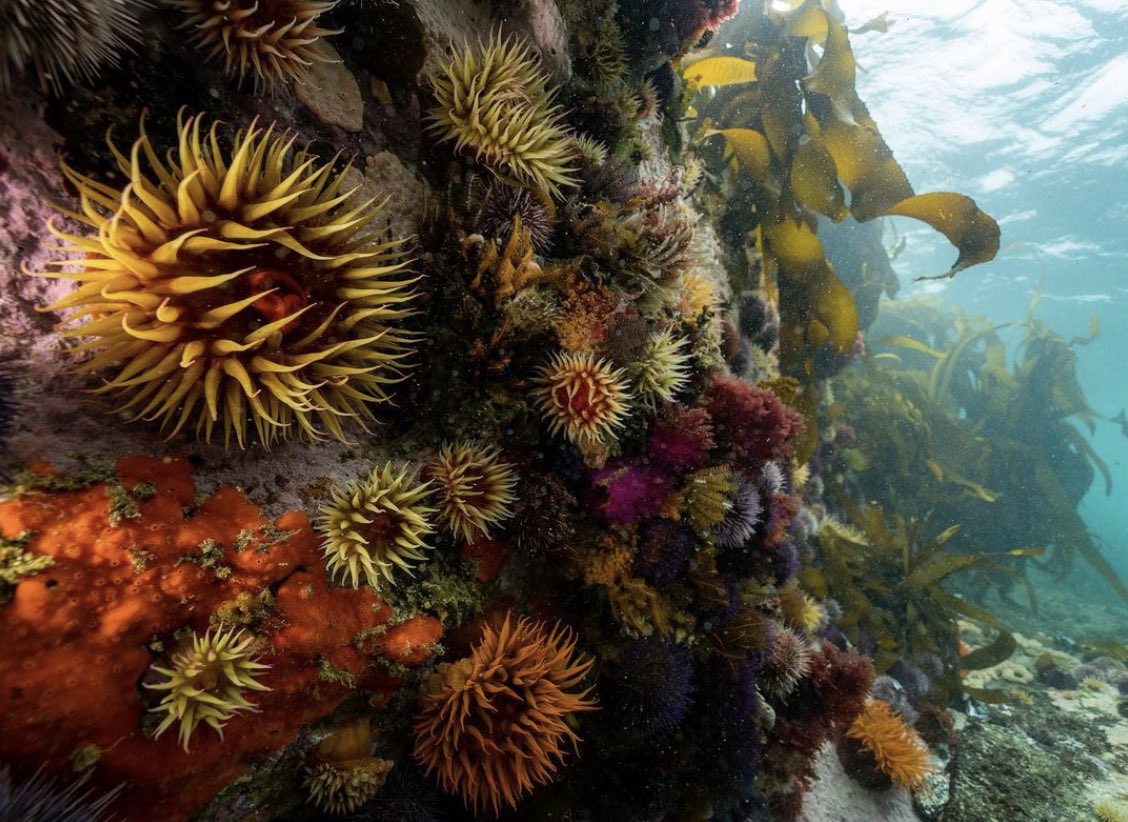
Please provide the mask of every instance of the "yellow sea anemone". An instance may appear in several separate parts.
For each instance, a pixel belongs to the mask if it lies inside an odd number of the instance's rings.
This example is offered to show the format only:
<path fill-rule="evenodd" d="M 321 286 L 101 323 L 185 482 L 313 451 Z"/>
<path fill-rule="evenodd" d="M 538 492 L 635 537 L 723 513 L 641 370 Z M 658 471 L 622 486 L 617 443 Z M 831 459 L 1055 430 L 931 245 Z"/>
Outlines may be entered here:
<path fill-rule="evenodd" d="M 541 367 L 533 397 L 536 406 L 547 416 L 553 433 L 563 432 L 569 439 L 578 444 L 596 442 L 620 428 L 628 411 L 629 398 L 624 372 L 589 353 L 576 354 L 559 352 L 554 355 L 549 363 Z"/>
<path fill-rule="evenodd" d="M 173 724 L 179 722 L 179 739 L 186 752 L 191 735 L 200 721 L 210 726 L 222 737 L 223 725 L 238 712 L 257 710 L 243 695 L 243 690 L 270 691 L 254 678 L 269 667 L 252 659 L 250 651 L 256 639 L 251 635 L 230 629 L 213 634 L 209 630 L 203 637 L 193 634 L 190 648 L 173 655 L 171 669 L 153 665 L 150 670 L 167 678 L 164 682 L 144 685 L 148 689 L 166 692 L 160 704 L 151 711 L 165 714 L 153 735 L 158 737 Z"/>
<path fill-rule="evenodd" d="M 271 88 L 293 80 L 301 81 L 310 64 L 336 61 L 320 39 L 340 32 L 317 26 L 318 17 L 336 6 L 337 0 L 172 0 L 188 16 L 181 28 L 194 28 L 193 43 L 205 53 L 206 59 L 224 58 L 226 75 L 238 75 L 240 84 L 248 74 L 253 75 L 256 89 L 261 83 Z"/>
<path fill-rule="evenodd" d="M 649 337 L 638 360 L 628 368 L 635 391 L 647 409 L 654 411 L 659 402 L 672 402 L 678 392 L 689 382 L 689 364 L 692 358 L 687 349 L 687 340 L 674 337 L 670 329 Z"/>
<path fill-rule="evenodd" d="M 567 755 L 568 745 L 575 749 L 579 740 L 570 722 L 575 714 L 596 709 L 595 702 L 581 684 L 593 663 L 576 659 L 576 640 L 569 630 L 558 626 L 550 631 L 545 625 L 507 617 L 500 630 L 487 626 L 470 656 L 452 664 L 443 664 L 429 683 L 415 727 L 415 757 L 448 793 L 457 794 L 476 815 L 490 807 L 496 817 L 503 803 L 513 807 L 537 785 L 546 784 Z"/>
<path fill-rule="evenodd" d="M 541 71 L 526 45 L 495 32 L 487 43 L 459 48 L 441 70 L 430 78 L 437 105 L 430 111 L 430 129 L 445 141 L 454 141 L 456 151 L 467 150 L 494 173 L 553 196 L 558 195 L 561 189 L 575 186 L 574 143 L 562 125 L 562 110 L 553 103 L 554 92 L 548 89 L 548 77 Z"/>
<path fill-rule="evenodd" d="M 366 583 L 376 589 L 382 579 L 393 583 L 393 572 L 397 567 L 411 575 L 415 562 L 427 559 L 424 551 L 431 550 L 425 539 L 434 532 L 433 517 L 435 510 L 423 504 L 432 490 L 430 482 L 420 482 L 415 472 L 403 467 L 397 473 L 389 462 L 365 479 L 333 489 L 331 503 L 321 508 L 317 528 L 325 536 L 324 553 L 330 575 L 359 588 L 362 572 Z"/>
<path fill-rule="evenodd" d="M 499 461 L 500 449 L 493 447 L 478 447 L 468 443 L 445 446 L 428 469 L 428 473 L 435 483 L 438 496 L 440 517 L 457 537 L 469 541 L 480 535 L 488 537 L 490 527 L 511 517 L 514 513 L 510 507 L 515 500 L 514 490 L 517 478 L 512 465 Z"/>
<path fill-rule="evenodd" d="M 79 259 L 53 262 L 74 272 L 38 275 L 77 280 L 79 287 L 46 310 L 74 310 L 65 337 L 87 339 L 76 351 L 95 354 L 78 371 L 112 371 L 98 392 L 119 395 L 134 419 L 157 420 L 170 437 L 192 423 L 198 436 L 209 440 L 217 427 L 243 447 L 250 426 L 265 447 L 297 432 L 314 441 L 328 433 L 344 441 L 343 421 L 373 419 L 367 403 L 387 401 L 387 386 L 400 380 L 414 337 L 389 325 L 409 315 L 414 283 L 396 242 L 378 242 L 373 202 L 354 203 L 333 161 L 291 151 L 296 137 L 253 125 L 236 135 L 231 151 L 222 150 L 217 126 L 203 131 L 201 118 L 178 119 L 179 146 L 162 161 L 143 130 L 127 157 L 109 144 L 128 182 L 122 190 L 62 166 L 66 177 L 79 190 L 80 212 L 62 212 L 95 231 L 88 237 L 67 234 L 50 222 L 49 228 Z"/>

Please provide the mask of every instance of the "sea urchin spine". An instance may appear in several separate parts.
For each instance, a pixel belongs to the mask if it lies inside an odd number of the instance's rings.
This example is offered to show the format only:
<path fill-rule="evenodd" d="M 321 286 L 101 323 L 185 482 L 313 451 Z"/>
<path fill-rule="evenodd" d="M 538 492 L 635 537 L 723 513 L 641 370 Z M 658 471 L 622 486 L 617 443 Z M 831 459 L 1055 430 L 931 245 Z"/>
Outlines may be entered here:
<path fill-rule="evenodd" d="M 538 385 L 533 395 L 537 408 L 547 415 L 552 433 L 562 432 L 576 444 L 595 443 L 621 426 L 628 411 L 629 396 L 623 371 L 588 353 L 577 354 L 559 352 L 540 369 Z"/>
<path fill-rule="evenodd" d="M 243 447 L 250 426 L 265 447 L 298 431 L 313 441 L 327 432 L 344 441 L 342 421 L 372 419 L 367 403 L 387 400 L 386 386 L 400 380 L 413 337 L 388 325 L 411 314 L 412 285 L 397 243 L 376 240 L 372 201 L 355 204 L 332 160 L 319 166 L 314 156 L 291 153 L 296 137 L 253 125 L 236 136 L 229 155 L 221 149 L 217 126 L 203 132 L 200 118 L 178 119 L 179 147 L 162 162 L 143 129 L 128 157 L 109 144 L 129 183 L 121 190 L 62 166 L 80 196 L 81 212 L 62 212 L 96 231 L 88 237 L 67 234 L 50 222 L 49 228 L 79 259 L 52 262 L 75 271 L 38 275 L 77 280 L 80 286 L 46 310 L 72 310 L 64 336 L 87 339 L 75 350 L 94 354 L 79 371 L 116 370 L 97 391 L 125 397 L 122 410 L 159 423 L 172 436 L 193 420 L 198 434 L 209 440 L 217 427 Z"/>
<path fill-rule="evenodd" d="M 435 529 L 432 518 L 435 509 L 425 506 L 424 501 L 431 492 L 431 482 L 419 482 L 415 473 L 403 467 L 397 474 L 390 463 L 374 471 L 369 478 L 333 490 L 331 503 L 322 507 L 318 527 L 325 536 L 324 552 L 330 574 L 359 588 L 362 573 L 367 585 L 377 588 L 382 578 L 390 584 L 396 567 L 410 574 L 416 562 L 426 559 L 424 552 L 430 548 L 425 541 Z"/>
<path fill-rule="evenodd" d="M 210 726 L 222 737 L 223 725 L 238 712 L 257 710 L 243 695 L 244 690 L 269 691 L 254 678 L 269 667 L 252 659 L 250 650 L 256 638 L 241 631 L 227 630 L 213 633 L 209 630 L 203 637 L 193 634 L 190 648 L 173 655 L 171 669 L 152 665 L 151 670 L 167 678 L 164 682 L 145 685 L 149 689 L 166 692 L 160 704 L 151 710 L 165 715 L 153 734 L 158 737 L 173 724 L 179 722 L 179 739 L 186 752 L 191 735 L 200 721 Z"/>

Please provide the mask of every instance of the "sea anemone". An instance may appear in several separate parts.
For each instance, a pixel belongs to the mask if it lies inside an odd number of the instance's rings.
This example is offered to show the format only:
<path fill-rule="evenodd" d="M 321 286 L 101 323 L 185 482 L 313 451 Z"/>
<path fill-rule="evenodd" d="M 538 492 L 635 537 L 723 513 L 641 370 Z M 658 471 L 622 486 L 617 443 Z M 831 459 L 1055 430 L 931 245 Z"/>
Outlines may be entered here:
<path fill-rule="evenodd" d="M 719 549 L 738 549 L 754 534 L 763 512 L 761 500 L 754 484 L 739 476 L 734 476 L 734 489 L 727 501 L 727 510 L 723 519 L 713 530 L 714 539 Z"/>
<path fill-rule="evenodd" d="M 862 750 L 870 755 L 877 770 L 893 783 L 903 788 L 910 789 L 920 786 L 932 770 L 928 757 L 928 749 L 915 731 L 883 701 L 870 701 L 845 733 L 845 739 L 855 741 Z"/>
<path fill-rule="evenodd" d="M 226 75 L 238 75 L 240 84 L 251 73 L 256 89 L 261 85 L 273 88 L 291 81 L 302 81 L 311 64 L 337 61 L 320 39 L 340 32 L 320 27 L 317 22 L 320 16 L 334 7 L 338 0 L 171 0 L 189 16 L 180 29 L 194 28 L 192 43 L 204 52 L 206 59 L 224 58 Z"/>
<path fill-rule="evenodd" d="M 310 800 L 320 809 L 330 814 L 339 815 L 351 813 L 372 799 L 380 791 L 395 763 L 390 760 L 371 757 L 373 740 L 369 718 L 361 718 L 338 729 L 320 742 L 315 750 L 315 760 L 306 770 L 305 786 L 309 792 Z"/>
<path fill-rule="evenodd" d="M 374 469 L 369 477 L 332 490 L 330 504 L 321 507 L 317 527 L 325 537 L 324 554 L 330 574 L 340 581 L 359 588 L 362 571 L 368 585 L 376 589 L 382 579 L 393 583 L 393 572 L 397 567 L 411 575 L 414 563 L 426 559 L 425 550 L 431 550 L 425 539 L 434 532 L 433 516 L 436 510 L 423 504 L 431 491 L 431 482 L 420 482 L 415 472 L 403 466 L 397 474 L 390 462 L 381 468 Z"/>
<path fill-rule="evenodd" d="M 568 439 L 577 444 L 597 442 L 620 427 L 628 412 L 629 396 L 623 371 L 590 354 L 576 354 L 557 352 L 548 363 L 541 367 L 533 397 L 538 409 L 546 415 L 553 433 L 563 432 Z"/>
<path fill-rule="evenodd" d="M 51 263 L 76 271 L 38 275 L 79 281 L 79 287 L 46 310 L 74 309 L 65 337 L 89 339 L 75 350 L 95 353 L 78 371 L 116 370 L 96 392 L 120 394 L 136 419 L 158 420 L 171 437 L 194 420 L 197 434 L 209 440 L 216 426 L 243 447 L 249 423 L 265 447 L 298 431 L 313 441 L 328 433 L 344 441 L 342 421 L 372 419 L 367 403 L 387 401 L 386 386 L 399 380 L 412 336 L 387 325 L 411 314 L 412 283 L 396 242 L 378 242 L 372 202 L 352 204 L 332 160 L 319 166 L 314 156 L 290 153 L 296 137 L 253 125 L 238 134 L 228 156 L 221 148 L 217 125 L 202 134 L 201 118 L 178 119 L 179 148 L 162 161 L 143 130 L 128 157 L 109 144 L 128 183 L 122 191 L 63 166 L 65 176 L 80 192 L 81 212 L 62 212 L 95 230 L 94 237 L 71 236 L 49 222 L 49 230 L 82 258 Z"/>
<path fill-rule="evenodd" d="M 148 689 L 166 692 L 160 704 L 150 710 L 164 715 L 154 732 L 157 738 L 174 723 L 179 723 L 179 740 L 186 752 L 192 733 L 201 721 L 213 728 L 221 738 L 223 725 L 240 711 L 257 711 L 243 695 L 244 690 L 270 691 L 254 678 L 270 667 L 252 659 L 251 652 L 255 637 L 240 630 L 229 630 L 209 631 L 202 637 L 193 632 L 190 647 L 172 655 L 171 668 L 152 665 L 150 670 L 165 677 L 167 681 L 144 685 Z"/>
<path fill-rule="evenodd" d="M 575 714 L 596 709 L 590 688 L 581 690 L 581 683 L 593 664 L 591 660 L 580 662 L 575 656 L 576 639 L 568 629 L 558 626 L 549 632 L 545 625 L 507 616 L 499 630 L 488 626 L 470 656 L 452 664 L 442 665 L 429 683 L 415 727 L 415 758 L 446 792 L 459 795 L 467 807 L 477 813 L 489 808 L 499 815 L 503 802 L 512 808 L 537 785 L 548 783 L 565 756 L 567 742 L 576 750 L 579 739 L 569 722 Z"/>
<path fill-rule="evenodd" d="M 671 731 L 681 723 L 689 707 L 693 691 L 693 667 L 687 653 L 682 648 L 657 638 L 648 638 L 633 642 L 620 654 L 617 660 L 604 666 L 600 681 L 600 696 L 606 713 L 625 727 L 636 728 L 648 733 Z"/>
<path fill-rule="evenodd" d="M 145 3 L 136 0 L 3 0 L 0 4 L 0 92 L 10 88 L 13 74 L 19 74 L 29 67 L 34 69 L 41 88 L 60 92 L 64 84 L 93 79 L 104 65 L 116 63 L 118 54 L 128 43 L 138 41 L 140 34 L 135 11 Z"/>
<path fill-rule="evenodd" d="M 553 102 L 554 92 L 548 89 L 549 78 L 540 70 L 527 45 L 494 31 L 487 43 L 460 48 L 441 69 L 430 78 L 437 105 L 429 112 L 430 128 L 442 141 L 454 141 L 456 151 L 468 150 L 480 162 L 502 178 L 508 177 L 550 196 L 558 196 L 562 188 L 575 187 L 573 143 L 562 124 L 563 111 Z"/>
<path fill-rule="evenodd" d="M 672 402 L 676 394 L 688 383 L 691 355 L 686 351 L 687 341 L 681 338 L 675 338 L 669 329 L 649 337 L 639 359 L 631 364 L 628 370 L 634 389 L 645 407 L 654 412 L 659 402 Z"/>
<path fill-rule="evenodd" d="M 440 517 L 451 531 L 459 538 L 469 541 L 480 535 L 489 536 L 489 528 L 513 516 L 511 505 L 515 500 L 514 489 L 518 481 L 512 465 L 500 461 L 500 449 L 493 447 L 478 447 L 468 442 L 445 446 L 434 461 L 428 466 L 428 474 L 435 483 Z"/>
<path fill-rule="evenodd" d="M 819 604 L 799 588 L 797 584 L 791 583 L 780 588 L 777 594 L 781 613 L 785 621 L 807 635 L 813 635 L 826 623 L 826 613 Z"/>
<path fill-rule="evenodd" d="M 573 138 L 576 151 L 582 161 L 589 166 L 600 167 L 607 163 L 609 156 L 608 149 L 604 144 L 587 134 L 581 134 Z"/>

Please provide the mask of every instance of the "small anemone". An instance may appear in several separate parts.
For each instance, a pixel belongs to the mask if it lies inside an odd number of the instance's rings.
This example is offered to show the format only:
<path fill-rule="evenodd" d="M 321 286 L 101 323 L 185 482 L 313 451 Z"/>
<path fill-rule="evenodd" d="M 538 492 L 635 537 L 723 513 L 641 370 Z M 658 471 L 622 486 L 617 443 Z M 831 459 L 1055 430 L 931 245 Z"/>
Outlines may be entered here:
<path fill-rule="evenodd" d="M 190 647 L 173 655 L 170 668 L 153 665 L 150 670 L 165 677 L 165 681 L 144 686 L 152 690 L 166 692 L 160 704 L 150 710 L 164 715 L 153 734 L 157 738 L 175 723 L 179 723 L 179 741 L 186 752 L 191 736 L 200 721 L 212 727 L 221 737 L 224 724 L 239 712 L 257 710 L 243 695 L 244 690 L 267 691 L 271 690 L 257 681 L 255 677 L 270 667 L 251 658 L 255 637 L 242 631 L 227 629 L 213 633 L 209 630 L 203 637 L 193 633 Z"/>
<path fill-rule="evenodd" d="M 527 45 L 494 32 L 487 43 L 461 47 L 430 80 L 437 105 L 430 111 L 430 129 L 443 141 L 454 142 L 456 151 L 468 150 L 481 163 L 500 176 L 512 178 L 549 196 L 557 196 L 562 189 L 576 186 L 573 143 L 562 125 L 563 111 L 553 102 L 554 92 L 548 89 L 549 78 L 541 70 Z"/>
<path fill-rule="evenodd" d="M 624 372 L 589 353 L 576 354 L 557 352 L 547 364 L 541 367 L 533 397 L 538 408 L 547 418 L 553 434 L 563 432 L 566 437 L 577 444 L 596 442 L 612 434 L 621 426 L 628 412 L 629 396 Z"/>
<path fill-rule="evenodd" d="M 305 785 L 311 801 L 320 809 L 330 814 L 337 815 L 352 813 L 376 796 L 383 786 L 395 763 L 390 760 L 376 758 L 371 755 L 373 740 L 370 721 L 365 717 L 337 729 L 320 743 L 314 752 L 314 760 L 306 769 Z"/>
<path fill-rule="evenodd" d="M 500 460 L 500 450 L 496 447 L 479 447 L 467 442 L 445 446 L 434 461 L 428 466 L 428 474 L 435 483 L 440 516 L 449 529 L 461 539 L 469 541 L 480 535 L 488 537 L 490 528 L 511 517 L 517 478 L 512 465 Z"/>
<path fill-rule="evenodd" d="M 396 567 L 411 574 L 415 562 L 426 560 L 427 539 L 434 531 L 433 517 L 435 510 L 423 504 L 432 490 L 430 482 L 420 482 L 416 473 L 405 467 L 396 472 L 390 462 L 375 470 L 369 477 L 332 490 L 330 504 L 321 507 L 317 527 L 325 537 L 324 554 L 330 574 L 340 581 L 359 588 L 362 573 L 367 584 L 376 589 L 382 580 L 391 584 Z"/>
<path fill-rule="evenodd" d="M 249 75 L 253 77 L 255 86 L 277 87 L 291 81 L 303 81 L 310 64 L 336 61 L 320 39 L 340 32 L 318 26 L 318 18 L 337 4 L 337 0 L 172 0 L 188 16 L 180 28 L 193 30 L 192 42 L 204 52 L 207 60 L 223 58 L 226 74 L 238 77 L 240 84 Z"/>
<path fill-rule="evenodd" d="M 645 407 L 653 412 L 660 402 L 673 402 L 677 393 L 689 382 L 689 365 L 692 358 L 688 351 L 687 339 L 674 337 L 673 332 L 668 329 L 650 337 L 646 342 L 640 357 L 627 368 L 636 392 Z"/>

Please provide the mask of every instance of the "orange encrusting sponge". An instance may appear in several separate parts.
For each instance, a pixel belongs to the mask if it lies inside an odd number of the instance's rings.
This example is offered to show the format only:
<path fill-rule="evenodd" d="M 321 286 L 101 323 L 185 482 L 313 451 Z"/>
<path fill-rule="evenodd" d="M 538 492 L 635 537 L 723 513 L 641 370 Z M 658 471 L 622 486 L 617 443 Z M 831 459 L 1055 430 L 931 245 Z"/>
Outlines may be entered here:
<path fill-rule="evenodd" d="M 0 606 L 0 728 L 0 760 L 30 774 L 41 765 L 60 773 L 70 771 L 72 754 L 91 745 L 101 750 L 94 781 L 105 787 L 128 783 L 112 810 L 122 819 L 184 819 L 243 773 L 249 764 L 291 743 L 302 726 L 329 715 L 352 691 L 342 678 L 318 676 L 327 668 L 352 675 L 356 687 L 371 689 L 373 705 L 388 701 L 399 683 L 371 664 L 376 654 L 402 665 L 423 664 L 443 632 L 436 619 L 421 616 L 399 628 L 398 642 L 370 630 L 388 622 L 392 611 L 371 591 L 329 587 L 317 539 L 303 512 L 288 513 L 272 524 L 237 490 L 224 487 L 187 516 L 195 494 L 188 461 L 179 457 L 160 459 L 138 457 L 121 461 L 115 470 L 126 492 L 150 484 L 156 493 L 134 494 L 138 514 L 110 525 L 111 488 L 103 483 L 80 491 L 29 495 L 0 505 L 0 536 L 10 539 L 31 532 L 30 553 L 54 557 L 54 566 L 20 581 L 9 604 Z M 258 595 L 266 588 L 274 594 L 274 608 L 253 630 L 264 641 L 259 660 L 271 666 L 259 679 L 272 690 L 252 697 L 259 712 L 236 715 L 224 728 L 224 740 L 205 726 L 193 733 L 189 754 L 180 749 L 174 732 L 155 740 L 141 729 L 146 710 L 140 685 L 153 661 L 166 657 L 148 650 L 157 639 L 171 652 L 174 632 L 186 625 L 202 635 L 218 607 L 244 593 Z M 223 548 L 214 565 L 201 561 L 203 545 Z"/>

